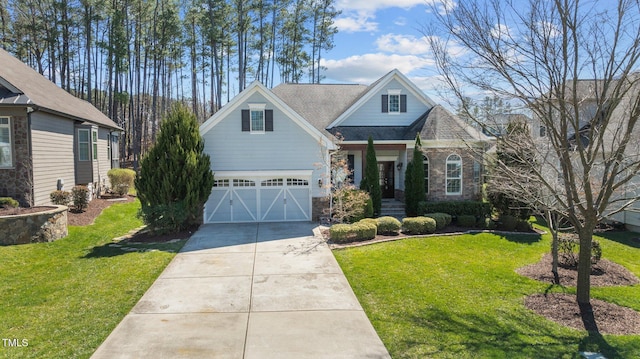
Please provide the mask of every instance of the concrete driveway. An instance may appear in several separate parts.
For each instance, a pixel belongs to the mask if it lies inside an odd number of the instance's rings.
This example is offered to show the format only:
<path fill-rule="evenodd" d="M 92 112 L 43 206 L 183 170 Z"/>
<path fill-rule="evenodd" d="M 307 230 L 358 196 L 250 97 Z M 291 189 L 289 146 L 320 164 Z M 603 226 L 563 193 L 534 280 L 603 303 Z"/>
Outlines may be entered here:
<path fill-rule="evenodd" d="M 232 224 L 204 225 L 196 232 L 136 305 L 92 356 L 92 358 L 319 358 L 391 358 L 369 321 L 326 243 L 312 232 L 316 224 L 305 222 L 288 223 Z"/>

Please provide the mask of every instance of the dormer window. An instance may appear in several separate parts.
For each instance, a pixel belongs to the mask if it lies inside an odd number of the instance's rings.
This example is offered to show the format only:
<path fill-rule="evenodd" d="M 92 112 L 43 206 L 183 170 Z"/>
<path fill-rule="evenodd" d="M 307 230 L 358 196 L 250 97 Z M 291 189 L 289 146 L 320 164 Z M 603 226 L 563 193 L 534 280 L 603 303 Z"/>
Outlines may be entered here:
<path fill-rule="evenodd" d="M 405 112 L 407 111 L 406 104 L 407 99 L 405 94 L 401 94 L 401 90 L 397 89 L 389 89 L 385 95 L 382 95 L 382 112 L 385 113 L 395 114 Z"/>

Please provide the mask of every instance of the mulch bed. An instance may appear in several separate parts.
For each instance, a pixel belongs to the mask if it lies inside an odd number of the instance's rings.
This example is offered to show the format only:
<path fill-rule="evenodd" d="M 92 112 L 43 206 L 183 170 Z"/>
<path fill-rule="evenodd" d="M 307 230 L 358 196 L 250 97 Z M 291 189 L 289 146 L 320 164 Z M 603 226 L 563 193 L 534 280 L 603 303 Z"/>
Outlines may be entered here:
<path fill-rule="evenodd" d="M 525 300 L 525 307 L 557 323 L 580 330 L 596 331 L 603 334 L 612 334 L 623 335 L 640 334 L 640 313 L 632 309 L 595 299 L 590 299 L 593 312 L 593 318 L 584 320 L 578 305 L 575 295 L 555 293 L 529 295 Z M 625 286 L 639 284 L 640 280 L 632 273 L 622 266 L 605 259 L 602 259 L 595 265 L 591 275 L 591 286 Z M 539 262 L 520 268 L 516 272 L 522 275 L 539 281 L 553 283 L 553 277 L 551 270 L 551 255 L 546 253 Z M 577 270 L 559 267 L 558 272 L 562 286 L 576 286 L 577 278 Z"/>
<path fill-rule="evenodd" d="M 597 264 L 592 267 L 591 282 L 591 286 L 624 286 L 638 284 L 640 281 L 634 274 L 622 266 L 606 259 L 602 259 Z M 551 272 L 552 259 L 551 255 L 546 253 L 539 262 L 518 269 L 516 273 L 539 281 L 553 283 L 553 275 Z M 576 286 L 577 280 L 577 269 L 565 268 L 559 266 L 558 271 L 560 279 L 560 284 L 564 286 Z"/>
<path fill-rule="evenodd" d="M 106 208 L 114 204 L 121 203 L 127 203 L 135 200 L 135 196 L 127 196 L 122 198 L 106 196 L 94 199 L 90 201 L 87 208 L 82 212 L 75 211 L 71 206 L 67 216 L 67 223 L 71 226 L 84 226 L 92 224 L 97 216 Z"/>
<path fill-rule="evenodd" d="M 550 293 L 548 294 L 537 294 L 529 296 L 525 298 L 525 306 L 529 309 L 559 324 L 579 330 L 585 330 L 586 327 L 591 327 L 589 331 L 596 331 L 602 334 L 627 335 L 635 335 L 640 334 L 640 313 L 628 308 L 605 302 L 600 300 L 594 299 L 590 301 L 593 312 L 593 319 L 595 319 L 595 327 L 591 324 L 585 324 L 579 307 L 577 303 L 575 295 L 556 293 Z"/>

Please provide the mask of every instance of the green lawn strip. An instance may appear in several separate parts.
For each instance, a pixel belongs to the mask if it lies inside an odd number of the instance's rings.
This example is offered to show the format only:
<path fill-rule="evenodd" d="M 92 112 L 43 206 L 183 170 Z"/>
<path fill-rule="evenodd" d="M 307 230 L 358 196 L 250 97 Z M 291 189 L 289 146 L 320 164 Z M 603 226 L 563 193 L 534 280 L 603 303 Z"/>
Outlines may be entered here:
<path fill-rule="evenodd" d="M 543 292 L 550 286 L 518 275 L 515 269 L 539 260 L 550 247 L 549 236 L 504 235 L 483 233 L 452 236 L 419 238 L 333 251 L 336 257 L 375 328 L 394 358 L 577 358 L 579 350 L 601 351 L 608 358 L 632 358 L 640 356 L 640 336 L 589 336 L 586 332 L 564 328 L 526 309 L 522 303 L 526 295 Z M 635 286 L 624 288 L 597 288 L 592 296 L 608 300 L 619 295 L 618 303 L 640 310 L 640 288 Z M 639 258 L 640 250 L 599 237 L 605 249 L 604 256 L 613 260 L 628 258 Z M 553 291 L 575 292 L 573 288 L 552 288 Z M 639 276 L 638 267 L 629 268 Z"/>
<path fill-rule="evenodd" d="M 179 250 L 185 241 L 166 244 L 127 245 L 140 250 L 128 252 L 109 246 L 113 238 L 120 236 L 142 224 L 136 217 L 139 206 L 138 201 L 126 204 L 117 204 L 108 208 L 98 217 L 93 225 L 81 227 L 69 227 L 69 236 L 56 242 L 4 247 L 0 247 L 0 271 L 3 285 L 0 289 L 0 300 L 3 309 L 0 313 L 0 337 L 6 338 L 28 339 L 28 347 L 14 348 L 0 347 L 0 357 L 33 358 L 88 358 L 135 304 Z"/>

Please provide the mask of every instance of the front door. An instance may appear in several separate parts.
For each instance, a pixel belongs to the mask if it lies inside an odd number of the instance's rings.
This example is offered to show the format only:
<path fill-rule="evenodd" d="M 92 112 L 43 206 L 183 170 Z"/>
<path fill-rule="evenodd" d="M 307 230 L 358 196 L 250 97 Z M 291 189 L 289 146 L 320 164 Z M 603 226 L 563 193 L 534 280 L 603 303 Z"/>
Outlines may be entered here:
<path fill-rule="evenodd" d="M 378 162 L 379 177 L 381 190 L 382 190 L 382 198 L 395 198 L 394 183 L 394 161 L 386 161 L 384 162 Z"/>

